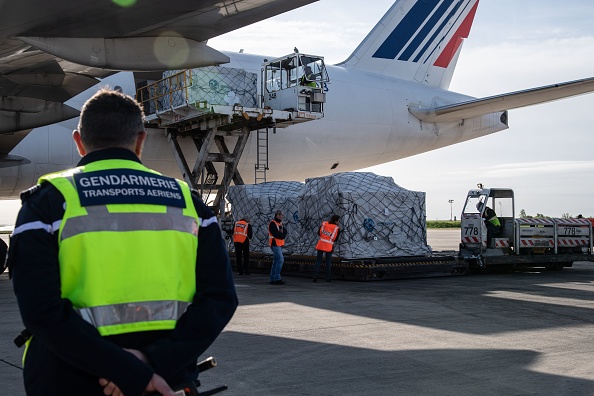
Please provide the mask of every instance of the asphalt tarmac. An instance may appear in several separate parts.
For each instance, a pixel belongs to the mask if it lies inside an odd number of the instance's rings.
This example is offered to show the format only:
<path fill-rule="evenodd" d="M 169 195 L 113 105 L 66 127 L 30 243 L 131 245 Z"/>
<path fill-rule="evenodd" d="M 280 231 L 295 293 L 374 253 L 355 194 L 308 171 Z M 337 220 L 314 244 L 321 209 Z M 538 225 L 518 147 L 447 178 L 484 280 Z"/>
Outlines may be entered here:
<path fill-rule="evenodd" d="M 571 395 L 594 395 L 594 263 L 582 262 L 561 271 L 537 271 L 368 282 L 333 281 L 315 283 L 305 277 L 284 277 L 288 284 L 280 286 L 269 285 L 267 275 L 236 276 L 240 305 L 230 324 L 204 356 L 214 355 L 220 365 L 201 374 L 202 391 L 226 383 L 230 388 L 220 395 Z M 10 282 L 4 273 L 0 280 L 0 395 L 23 396 L 20 363 L 21 351 L 12 344 L 12 339 L 22 329 Z M 430 235 L 431 246 L 457 247 L 457 240 L 438 244 Z"/>

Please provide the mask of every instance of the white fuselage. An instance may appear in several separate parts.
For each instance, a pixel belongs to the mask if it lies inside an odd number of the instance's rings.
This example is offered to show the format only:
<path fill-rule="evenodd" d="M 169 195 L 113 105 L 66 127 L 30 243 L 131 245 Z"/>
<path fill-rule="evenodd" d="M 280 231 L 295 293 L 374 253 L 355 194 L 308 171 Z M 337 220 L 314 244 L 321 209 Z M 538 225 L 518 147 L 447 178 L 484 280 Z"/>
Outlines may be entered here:
<path fill-rule="evenodd" d="M 322 119 L 288 127 L 269 134 L 269 169 L 266 175 L 268 181 L 281 180 L 303 181 L 307 178 L 355 170 L 396 160 L 482 136 L 508 128 L 499 119 L 501 112 L 458 122 L 445 124 L 422 123 L 408 112 L 409 106 L 450 104 L 472 99 L 470 97 L 416 82 L 406 81 L 337 66 L 327 66 L 330 80 Z M 78 121 L 75 119 L 33 130 L 10 154 L 27 158 L 31 162 L 25 165 L 0 168 L 0 197 L 15 197 L 23 190 L 36 183 L 38 177 L 46 173 L 74 166 L 80 159 L 71 140 L 71 133 Z M 170 176 L 181 176 L 163 129 L 150 129 L 143 156 L 143 163 Z M 256 158 L 256 137 L 252 134 L 243 153 L 238 169 L 245 183 L 253 183 Z M 260 69 L 265 57 L 245 54 L 226 53 L 232 60 L 223 67 L 240 68 L 260 75 Z M 105 80 L 111 86 L 120 85 L 127 94 L 135 94 L 132 73 L 119 73 Z M 191 168 L 196 155 L 195 146 L 191 139 L 179 139 Z M 97 90 L 92 88 L 66 103 L 78 108 Z"/>

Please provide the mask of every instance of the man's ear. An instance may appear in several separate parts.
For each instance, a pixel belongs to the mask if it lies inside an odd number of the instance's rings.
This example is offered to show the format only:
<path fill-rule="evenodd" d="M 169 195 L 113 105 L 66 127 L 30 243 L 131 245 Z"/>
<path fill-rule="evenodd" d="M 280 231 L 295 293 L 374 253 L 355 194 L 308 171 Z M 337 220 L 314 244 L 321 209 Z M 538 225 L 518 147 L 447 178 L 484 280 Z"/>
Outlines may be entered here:
<path fill-rule="evenodd" d="M 84 146 L 82 142 L 82 139 L 79 131 L 78 130 L 74 130 L 72 134 L 72 137 L 77 147 L 77 149 L 81 157 L 84 157 L 87 153 L 87 151 Z"/>
<path fill-rule="evenodd" d="M 144 142 L 145 142 L 147 135 L 147 131 L 143 131 L 138 134 L 135 145 L 134 151 L 136 155 L 140 158 L 142 154 Z"/>

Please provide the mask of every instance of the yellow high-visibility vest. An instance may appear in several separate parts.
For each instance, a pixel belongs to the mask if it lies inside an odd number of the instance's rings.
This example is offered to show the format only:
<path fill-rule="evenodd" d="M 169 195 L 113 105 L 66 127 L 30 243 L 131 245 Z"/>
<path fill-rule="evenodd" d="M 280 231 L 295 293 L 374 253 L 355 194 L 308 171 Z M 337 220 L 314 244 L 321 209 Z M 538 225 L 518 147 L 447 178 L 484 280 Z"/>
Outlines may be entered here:
<path fill-rule="evenodd" d="M 49 182 L 61 192 L 66 202 L 65 213 L 59 228 L 59 257 L 62 297 L 69 299 L 82 317 L 96 327 L 103 336 L 139 331 L 173 329 L 177 321 L 192 301 L 195 293 L 195 268 L 198 244 L 197 234 L 200 222 L 191 197 L 191 192 L 186 183 L 163 176 L 135 161 L 123 160 L 102 160 L 63 172 L 42 176 L 38 183 Z"/>

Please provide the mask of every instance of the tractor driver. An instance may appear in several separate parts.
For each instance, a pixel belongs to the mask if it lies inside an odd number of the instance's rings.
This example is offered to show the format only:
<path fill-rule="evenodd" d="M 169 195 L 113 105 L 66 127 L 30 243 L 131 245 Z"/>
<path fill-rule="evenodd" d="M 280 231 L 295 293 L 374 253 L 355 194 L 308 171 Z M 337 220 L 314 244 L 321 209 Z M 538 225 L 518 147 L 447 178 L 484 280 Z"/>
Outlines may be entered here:
<path fill-rule="evenodd" d="M 482 213 L 482 217 L 484 221 L 487 228 L 487 245 L 489 246 L 491 241 L 494 236 L 500 235 L 502 229 L 500 221 L 497 216 L 494 210 L 489 207 L 485 205 L 485 209 Z M 479 202 L 477 204 L 477 208 L 481 213 L 481 208 L 483 203 Z"/>

